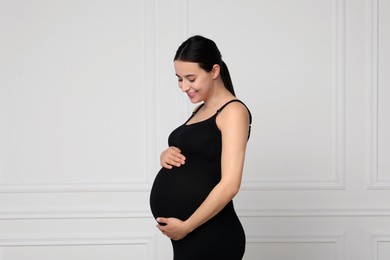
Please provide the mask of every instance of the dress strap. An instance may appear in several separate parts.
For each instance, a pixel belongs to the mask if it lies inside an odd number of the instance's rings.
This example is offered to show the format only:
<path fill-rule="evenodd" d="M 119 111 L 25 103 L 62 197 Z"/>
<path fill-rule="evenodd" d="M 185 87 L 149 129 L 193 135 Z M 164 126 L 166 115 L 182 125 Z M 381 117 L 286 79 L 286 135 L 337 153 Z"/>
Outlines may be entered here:
<path fill-rule="evenodd" d="M 233 100 L 231 100 L 226 103 L 220 108 L 217 110 L 217 114 L 221 112 L 227 105 L 233 102 L 238 102 L 244 105 L 248 111 L 249 114 L 250 124 L 252 123 L 252 116 L 249 109 L 248 108 L 241 100 L 235 99 Z"/>
<path fill-rule="evenodd" d="M 204 104 L 203 102 L 202 104 L 201 104 L 193 111 L 192 116 L 196 114 Z"/>
<path fill-rule="evenodd" d="M 236 99 L 232 99 L 234 100 L 231 100 L 226 103 L 220 108 L 217 110 L 216 114 L 218 114 L 229 104 L 233 102 L 238 102 L 244 105 L 246 108 L 249 114 L 249 127 L 248 138 L 249 140 L 251 130 L 252 118 L 251 112 L 250 111 L 246 105 L 240 100 Z"/>
<path fill-rule="evenodd" d="M 187 124 L 189 120 L 193 118 L 193 117 L 200 109 L 204 104 L 203 102 L 202 104 L 201 104 L 197 107 L 195 109 L 192 113 L 190 117 L 188 118 L 184 124 Z"/>

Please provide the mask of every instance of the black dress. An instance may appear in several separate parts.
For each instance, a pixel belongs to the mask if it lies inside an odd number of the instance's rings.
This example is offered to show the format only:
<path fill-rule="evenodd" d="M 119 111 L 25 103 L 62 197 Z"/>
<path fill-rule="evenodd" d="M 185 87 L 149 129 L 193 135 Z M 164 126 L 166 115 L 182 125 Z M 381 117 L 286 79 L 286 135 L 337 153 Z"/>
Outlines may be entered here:
<path fill-rule="evenodd" d="M 223 106 L 210 118 L 203 121 L 187 125 L 187 123 L 199 109 L 197 109 L 189 119 L 170 134 L 168 141 L 169 145 L 178 147 L 186 157 L 186 161 L 184 165 L 170 169 L 162 168 L 157 175 L 150 194 L 150 205 L 154 217 L 174 217 L 184 221 L 190 217 L 206 198 L 213 188 L 217 185 L 221 178 L 221 156 L 222 146 L 221 133 L 216 124 L 216 118 L 225 106 L 232 102 L 242 102 L 238 100 L 231 100 Z M 231 200 L 217 215 L 196 229 L 181 240 L 176 241 L 172 240 L 174 255 L 174 260 L 241 260 L 245 250 L 245 233 L 233 207 L 233 203 Z"/>

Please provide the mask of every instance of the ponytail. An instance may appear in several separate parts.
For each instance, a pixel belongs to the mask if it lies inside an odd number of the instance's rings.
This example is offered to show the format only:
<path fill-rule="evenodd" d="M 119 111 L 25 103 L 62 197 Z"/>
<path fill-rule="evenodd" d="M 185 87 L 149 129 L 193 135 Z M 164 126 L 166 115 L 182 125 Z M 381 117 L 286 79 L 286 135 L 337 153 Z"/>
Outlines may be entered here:
<path fill-rule="evenodd" d="M 222 59 L 221 61 L 221 69 L 220 74 L 223 82 L 227 90 L 234 96 L 236 96 L 235 93 L 233 85 L 228 68 L 224 61 Z"/>

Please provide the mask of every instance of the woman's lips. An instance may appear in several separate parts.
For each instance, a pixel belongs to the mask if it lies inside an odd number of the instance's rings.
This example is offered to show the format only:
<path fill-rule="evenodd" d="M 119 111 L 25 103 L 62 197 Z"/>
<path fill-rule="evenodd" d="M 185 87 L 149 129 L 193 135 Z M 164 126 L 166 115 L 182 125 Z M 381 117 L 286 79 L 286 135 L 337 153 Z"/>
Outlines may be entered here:
<path fill-rule="evenodd" d="M 188 98 L 193 98 L 196 94 L 196 92 L 194 91 L 192 92 L 187 92 L 187 95 L 190 97 Z"/>

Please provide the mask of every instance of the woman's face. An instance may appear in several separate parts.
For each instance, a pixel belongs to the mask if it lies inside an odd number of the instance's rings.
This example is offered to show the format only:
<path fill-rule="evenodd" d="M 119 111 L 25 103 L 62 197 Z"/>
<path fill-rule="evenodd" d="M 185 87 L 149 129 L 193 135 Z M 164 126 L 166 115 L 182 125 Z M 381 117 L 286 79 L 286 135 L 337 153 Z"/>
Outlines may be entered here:
<path fill-rule="evenodd" d="M 198 63 L 191 62 L 187 62 L 176 60 L 174 64 L 176 75 L 178 78 L 178 83 L 181 90 L 187 94 L 189 98 L 192 103 L 196 103 L 207 100 L 212 95 L 213 91 L 213 81 L 215 73 L 213 71 L 209 72 L 206 71 L 201 68 Z"/>

